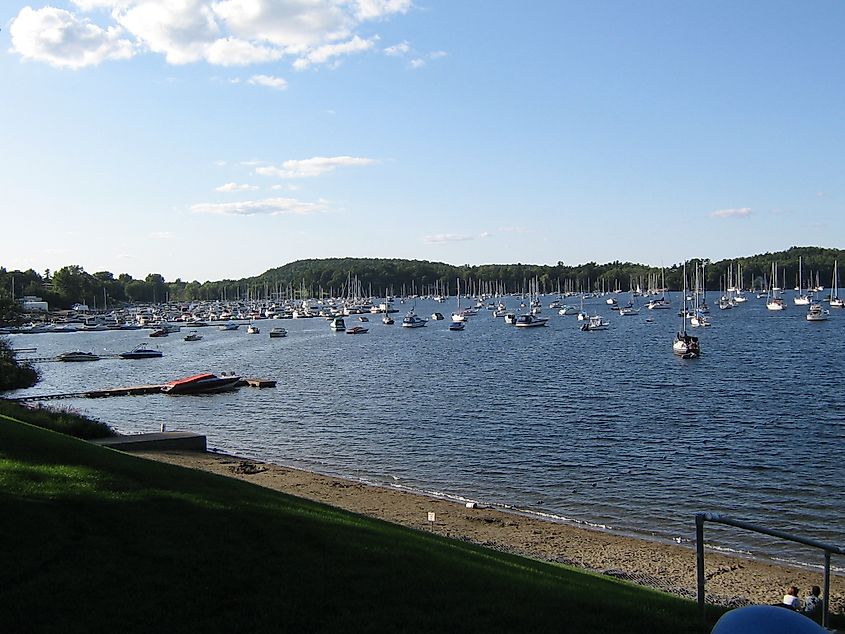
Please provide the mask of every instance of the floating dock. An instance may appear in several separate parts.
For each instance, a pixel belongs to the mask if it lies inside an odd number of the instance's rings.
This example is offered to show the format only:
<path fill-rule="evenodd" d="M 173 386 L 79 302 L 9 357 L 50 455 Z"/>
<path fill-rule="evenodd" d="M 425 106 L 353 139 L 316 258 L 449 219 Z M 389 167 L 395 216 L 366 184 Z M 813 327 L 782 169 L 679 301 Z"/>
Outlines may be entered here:
<path fill-rule="evenodd" d="M 126 451 L 161 451 L 172 450 L 205 452 L 207 448 L 207 440 L 205 435 L 189 432 L 157 432 L 125 435 L 108 438 L 93 440 L 91 442 L 98 445 Z"/>

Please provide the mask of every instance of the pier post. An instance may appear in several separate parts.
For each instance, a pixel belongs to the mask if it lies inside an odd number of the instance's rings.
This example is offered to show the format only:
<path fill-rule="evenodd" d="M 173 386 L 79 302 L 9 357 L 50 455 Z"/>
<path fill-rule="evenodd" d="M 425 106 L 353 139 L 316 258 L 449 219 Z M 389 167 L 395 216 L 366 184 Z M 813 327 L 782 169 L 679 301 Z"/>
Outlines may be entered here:
<path fill-rule="evenodd" d="M 697 575 L 697 600 L 702 619 L 705 619 L 705 579 L 704 556 L 704 514 L 698 512 L 695 517 L 696 529 L 696 553 Z"/>

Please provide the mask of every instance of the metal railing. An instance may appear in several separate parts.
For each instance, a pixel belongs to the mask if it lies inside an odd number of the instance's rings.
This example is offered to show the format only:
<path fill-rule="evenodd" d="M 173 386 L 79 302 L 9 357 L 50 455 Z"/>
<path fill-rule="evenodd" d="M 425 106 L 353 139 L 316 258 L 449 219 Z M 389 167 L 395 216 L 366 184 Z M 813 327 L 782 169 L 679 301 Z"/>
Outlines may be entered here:
<path fill-rule="evenodd" d="M 753 524 L 716 513 L 697 513 L 695 517 L 696 527 L 697 590 L 698 605 L 703 616 L 705 609 L 705 582 L 704 559 L 704 525 L 705 521 L 713 522 L 727 525 L 806 545 L 824 551 L 824 576 L 822 600 L 823 605 L 822 626 L 827 628 L 829 619 L 830 566 L 831 554 L 845 555 L 845 548 L 790 534 L 783 531 L 758 526 Z"/>

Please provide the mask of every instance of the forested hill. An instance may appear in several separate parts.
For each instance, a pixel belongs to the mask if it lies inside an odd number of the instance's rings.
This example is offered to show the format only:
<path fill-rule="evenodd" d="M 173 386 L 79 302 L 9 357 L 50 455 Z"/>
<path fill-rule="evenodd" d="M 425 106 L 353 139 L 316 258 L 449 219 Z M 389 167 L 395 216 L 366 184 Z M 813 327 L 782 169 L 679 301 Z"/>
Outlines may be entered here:
<path fill-rule="evenodd" d="M 260 287 L 304 289 L 313 292 L 345 289 L 356 278 L 367 294 L 383 295 L 386 291 L 394 294 L 435 292 L 434 287 L 455 293 L 457 277 L 465 290 L 482 283 L 510 292 L 526 291 L 534 279 L 544 291 L 569 290 L 628 290 L 631 283 L 645 285 L 650 276 L 665 275 L 666 287 L 676 290 L 682 287 L 683 263 L 677 263 L 664 269 L 630 262 L 590 263 L 572 266 L 559 262 L 555 266 L 524 264 L 493 264 L 473 266 L 457 266 L 444 263 L 417 260 L 352 258 L 330 258 L 295 261 L 243 281 L 247 286 Z M 825 288 L 830 286 L 834 260 L 845 257 L 845 250 L 814 247 L 793 247 L 788 250 L 708 263 L 706 269 L 707 290 L 716 290 L 726 285 L 728 267 L 732 265 L 735 276 L 739 265 L 742 272 L 742 285 L 747 288 L 770 277 L 772 264 L 777 263 L 780 282 L 784 279 L 789 287 L 798 284 L 799 257 L 802 262 L 804 283 L 818 280 Z M 702 260 L 696 259 L 687 263 L 690 268 Z"/>
<path fill-rule="evenodd" d="M 4 306 L 13 307 L 11 296 L 35 295 L 43 297 L 54 308 L 66 308 L 77 302 L 100 308 L 128 302 L 154 302 L 279 297 L 314 297 L 321 294 L 360 295 L 455 293 L 459 277 L 463 292 L 522 292 L 534 288 L 541 292 L 623 290 L 639 285 L 642 289 L 664 283 L 671 291 L 682 288 L 682 262 L 664 269 L 630 262 L 588 263 L 572 266 L 559 262 L 555 265 L 516 264 L 456 265 L 418 260 L 354 258 L 332 258 L 296 261 L 249 278 L 213 281 L 168 281 L 159 273 L 150 273 L 143 279 L 107 271 L 88 273 L 79 265 L 68 265 L 54 272 L 10 271 L 0 267 L 0 320 L 9 321 L 3 317 Z M 772 264 L 777 262 L 779 283 L 790 287 L 798 285 L 799 257 L 803 264 L 802 287 L 810 283 L 830 288 L 834 261 L 840 258 L 845 268 L 845 250 L 814 247 L 793 247 L 789 250 L 706 263 L 706 290 L 718 290 L 726 286 L 728 267 L 732 265 L 734 274 L 741 268 L 742 280 L 733 280 L 744 288 L 759 287 L 770 277 Z M 689 269 L 701 260 L 692 260 L 688 264 Z"/>

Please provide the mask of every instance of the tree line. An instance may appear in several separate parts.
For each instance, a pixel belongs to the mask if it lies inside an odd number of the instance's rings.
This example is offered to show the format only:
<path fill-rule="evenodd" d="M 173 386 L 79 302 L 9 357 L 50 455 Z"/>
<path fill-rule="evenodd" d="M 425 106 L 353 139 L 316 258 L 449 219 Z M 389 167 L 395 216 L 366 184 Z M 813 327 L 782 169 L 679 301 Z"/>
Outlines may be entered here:
<path fill-rule="evenodd" d="M 511 264 L 457 265 L 419 260 L 361 258 L 332 258 L 299 260 L 248 278 L 200 282 L 168 281 L 159 273 L 151 273 L 139 280 L 125 273 L 115 275 L 107 271 L 88 273 L 80 265 L 69 265 L 55 271 L 9 271 L 0 267 L 0 321 L 10 321 L 4 312 L 17 311 L 11 297 L 18 299 L 26 295 L 42 297 L 53 309 L 66 309 L 79 302 L 95 309 L 110 308 L 128 303 L 185 302 L 203 300 L 233 300 L 365 295 L 455 294 L 459 278 L 462 292 L 493 292 L 512 293 L 536 291 L 545 293 L 629 290 L 656 285 L 679 291 L 683 286 L 683 262 L 663 268 L 628 262 L 588 263 L 572 266 L 559 262 L 555 265 Z M 779 273 L 778 285 L 798 286 L 799 257 L 804 271 L 801 286 L 817 282 L 829 289 L 834 262 L 843 255 L 843 250 L 814 247 L 793 247 L 788 250 L 714 262 L 702 259 L 688 260 L 688 285 L 693 266 L 704 262 L 706 291 L 717 291 L 727 287 L 729 266 L 733 269 L 734 283 L 745 288 L 762 288 L 769 280 L 772 263 L 777 262 Z M 742 269 L 742 280 L 736 279 L 737 265 Z"/>

